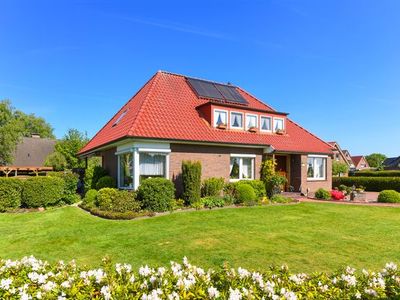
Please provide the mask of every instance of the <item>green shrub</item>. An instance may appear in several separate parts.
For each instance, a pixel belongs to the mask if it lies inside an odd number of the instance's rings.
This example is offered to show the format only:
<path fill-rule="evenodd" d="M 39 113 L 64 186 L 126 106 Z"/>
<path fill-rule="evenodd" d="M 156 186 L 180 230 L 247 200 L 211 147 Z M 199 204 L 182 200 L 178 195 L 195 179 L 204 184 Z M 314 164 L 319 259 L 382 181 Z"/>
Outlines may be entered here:
<path fill-rule="evenodd" d="M 373 171 L 370 170 L 366 171 L 358 171 L 352 174 L 352 176 L 357 177 L 400 177 L 400 171 L 393 170 L 379 171 Z"/>
<path fill-rule="evenodd" d="M 149 178 L 144 180 L 143 180 L 137 191 L 137 197 L 141 204 L 142 208 L 147 210 L 159 212 L 171 210 L 172 206 L 171 200 L 174 199 L 175 193 L 175 188 L 173 184 L 170 180 L 163 178 Z"/>
<path fill-rule="evenodd" d="M 242 183 L 237 185 L 236 186 L 236 203 L 240 204 L 251 205 L 255 205 L 256 203 L 257 197 L 255 192 L 252 186 L 248 184 Z"/>
<path fill-rule="evenodd" d="M 32 208 L 43 207 L 51 206 L 57 204 L 63 198 L 64 194 L 64 187 L 65 183 L 64 180 L 58 177 L 53 177 L 47 176 L 45 177 L 35 177 L 24 180 L 22 193 L 22 197 L 21 201 L 24 206 L 28 208 Z"/>
<path fill-rule="evenodd" d="M 111 211 L 112 209 L 112 205 L 118 193 L 118 190 L 114 188 L 106 188 L 99 189 L 97 197 L 96 206 L 103 210 Z"/>
<path fill-rule="evenodd" d="M 225 183 L 223 178 L 218 178 L 212 177 L 214 178 L 209 178 L 203 181 L 202 190 L 202 197 L 213 196 L 220 196 Z"/>
<path fill-rule="evenodd" d="M 141 207 L 141 203 L 136 200 L 136 196 L 135 192 L 131 191 L 122 190 L 118 191 L 117 196 L 113 199 L 112 206 L 112 211 L 117 212 L 129 212 L 127 211 L 139 212 Z"/>
<path fill-rule="evenodd" d="M 349 186 L 354 186 L 358 187 L 361 186 L 365 187 L 365 191 L 372 191 L 379 192 L 385 190 L 395 190 L 400 192 L 400 177 L 358 177 L 354 176 L 352 177 L 339 177 L 333 178 L 333 187 L 337 187 L 342 184 Z"/>
<path fill-rule="evenodd" d="M 19 208 L 21 204 L 21 196 L 23 183 L 20 179 L 10 178 L 0 178 L 0 212 L 3 212 L 14 209 Z"/>
<path fill-rule="evenodd" d="M 209 208 L 219 207 L 223 207 L 225 204 L 224 198 L 216 196 L 209 196 L 201 199 L 202 204 L 203 202 L 204 207 Z"/>
<path fill-rule="evenodd" d="M 114 188 L 116 187 L 116 183 L 114 179 L 110 176 L 107 175 L 102 177 L 98 180 L 96 185 L 96 189 L 99 190 L 103 188 Z"/>
<path fill-rule="evenodd" d="M 394 190 L 385 190 L 381 192 L 380 191 L 378 198 L 378 202 L 387 203 L 400 203 L 400 193 Z"/>
<path fill-rule="evenodd" d="M 232 198 L 233 199 L 235 199 L 236 195 L 236 184 L 232 182 L 230 182 L 225 184 L 223 189 L 224 195 L 224 196 L 228 196 Z"/>
<path fill-rule="evenodd" d="M 279 194 L 274 195 L 270 200 L 273 203 L 289 203 L 293 202 L 293 199 Z"/>
<path fill-rule="evenodd" d="M 266 196 L 266 190 L 264 182 L 260 180 L 241 180 L 243 181 L 239 181 L 238 184 L 243 183 L 248 184 L 252 186 L 256 194 L 257 198 L 261 198 Z"/>
<path fill-rule="evenodd" d="M 287 178 L 281 175 L 274 175 L 266 178 L 264 182 L 267 194 L 270 198 L 274 195 L 280 193 L 283 187 L 287 182 Z"/>
<path fill-rule="evenodd" d="M 150 216 L 148 217 L 155 216 L 153 212 L 144 211 L 138 212 L 130 211 L 122 212 L 108 211 L 102 210 L 96 207 L 85 206 L 83 203 L 80 207 L 91 213 L 91 214 L 105 219 L 118 220 L 129 220 L 134 219 L 139 217 Z"/>
<path fill-rule="evenodd" d="M 70 171 L 65 171 L 63 172 L 48 172 L 48 176 L 53 177 L 57 177 L 61 178 L 64 182 L 64 188 L 63 195 L 61 199 L 61 201 L 67 204 L 71 204 L 76 202 L 80 200 L 80 197 L 76 194 L 77 189 L 77 185 L 79 180 L 79 175 L 75 174 Z"/>
<path fill-rule="evenodd" d="M 322 188 L 319 188 L 315 193 L 315 198 L 320 199 L 327 200 L 331 199 L 331 193 L 328 191 Z"/>
<path fill-rule="evenodd" d="M 86 192 L 85 197 L 83 199 L 83 204 L 87 206 L 92 207 L 96 205 L 97 201 L 98 191 L 94 189 L 90 189 L 90 190 Z"/>
<path fill-rule="evenodd" d="M 191 203 L 199 201 L 201 196 L 201 162 L 182 161 L 182 179 L 183 191 L 182 198 L 185 200 L 186 204 L 191 204 Z"/>
<path fill-rule="evenodd" d="M 172 210 L 174 210 L 181 209 L 185 207 L 185 201 L 182 199 L 173 199 L 171 200 L 171 204 Z"/>
<path fill-rule="evenodd" d="M 88 185 L 90 181 L 90 188 L 92 189 L 96 189 L 97 187 L 98 180 L 103 177 L 109 175 L 107 170 L 106 170 L 100 166 L 97 165 L 93 167 L 87 170 L 86 169 L 87 175 L 85 172 L 85 185 L 88 189 L 89 186 Z M 88 181 L 86 184 L 86 180 Z"/>

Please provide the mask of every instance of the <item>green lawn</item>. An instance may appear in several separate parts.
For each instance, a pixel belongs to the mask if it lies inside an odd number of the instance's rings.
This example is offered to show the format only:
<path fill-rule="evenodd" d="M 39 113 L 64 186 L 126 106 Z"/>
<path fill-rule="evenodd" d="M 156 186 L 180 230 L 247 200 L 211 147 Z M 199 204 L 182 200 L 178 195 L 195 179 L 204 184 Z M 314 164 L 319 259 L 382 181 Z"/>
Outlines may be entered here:
<path fill-rule="evenodd" d="M 389 261 L 400 262 L 400 208 L 366 207 L 329 204 L 314 204 L 304 203 L 299 205 L 258 207 L 177 213 L 153 218 L 128 221 L 119 221 L 105 220 L 91 215 L 75 207 L 68 207 L 39 212 L 19 214 L 0 214 L 0 258 L 18 258 L 31 254 L 50 261 L 75 259 L 80 263 L 97 266 L 105 255 L 110 255 L 114 261 L 131 263 L 137 267 L 145 263 L 155 265 L 164 264 L 172 260 L 179 261 L 186 255 L 191 262 L 205 267 L 218 266 L 227 261 L 233 266 L 241 266 L 253 269 L 261 269 L 273 264 L 288 264 L 291 269 L 304 272 L 332 270 L 347 264 L 360 268 L 379 268 Z"/>

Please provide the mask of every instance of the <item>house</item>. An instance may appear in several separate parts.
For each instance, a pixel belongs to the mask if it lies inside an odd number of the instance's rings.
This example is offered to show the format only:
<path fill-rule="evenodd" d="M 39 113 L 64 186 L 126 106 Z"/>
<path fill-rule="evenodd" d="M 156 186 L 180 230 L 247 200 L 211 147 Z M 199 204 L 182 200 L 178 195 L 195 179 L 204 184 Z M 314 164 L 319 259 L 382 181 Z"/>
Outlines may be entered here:
<path fill-rule="evenodd" d="M 332 142 L 327 142 L 332 146 L 333 150 L 333 161 L 335 161 L 346 164 L 350 169 L 350 163 L 347 156 L 345 154 L 338 143 L 334 141 Z"/>
<path fill-rule="evenodd" d="M 275 110 L 238 86 L 193 78 L 160 70 L 133 96 L 89 142 L 79 153 L 79 157 L 102 156 L 103 165 L 116 180 L 120 189 L 136 189 L 142 180 L 149 177 L 165 177 L 170 179 L 176 184 L 177 190 L 181 191 L 181 165 L 183 160 L 194 160 L 202 162 L 202 178 L 222 177 L 229 181 L 258 179 L 262 160 L 268 157 L 274 157 L 277 163 L 276 170 L 287 178 L 291 186 L 297 191 L 314 191 L 319 188 L 331 189 L 331 163 L 332 151 L 331 146 L 288 118 L 288 114 Z"/>
<path fill-rule="evenodd" d="M 56 140 L 47 138 L 42 138 L 36 134 L 32 134 L 32 137 L 23 137 L 17 145 L 14 154 L 14 158 L 12 163 L 5 166 L 0 166 L 0 170 L 8 176 L 10 174 L 16 175 L 24 173 L 35 172 L 36 174 L 40 171 L 47 171 L 52 170 L 52 168 L 44 167 L 45 160 L 48 155 L 54 152 Z"/>
<path fill-rule="evenodd" d="M 344 156 L 347 161 L 349 165 L 350 169 L 355 169 L 355 166 L 349 151 L 348 150 L 344 150 L 342 151 L 344 155 Z"/>
<path fill-rule="evenodd" d="M 370 169 L 370 167 L 365 157 L 363 156 L 351 156 L 352 162 L 353 160 L 354 168 L 357 170 L 361 170 Z"/>
<path fill-rule="evenodd" d="M 383 168 L 386 170 L 400 170 L 400 156 L 398 157 L 386 158 L 383 163 Z"/>

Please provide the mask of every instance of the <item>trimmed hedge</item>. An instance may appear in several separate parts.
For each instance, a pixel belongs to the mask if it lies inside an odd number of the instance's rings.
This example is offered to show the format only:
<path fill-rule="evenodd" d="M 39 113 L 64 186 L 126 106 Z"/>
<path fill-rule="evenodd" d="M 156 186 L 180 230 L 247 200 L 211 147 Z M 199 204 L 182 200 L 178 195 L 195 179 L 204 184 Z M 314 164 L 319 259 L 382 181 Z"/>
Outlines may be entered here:
<path fill-rule="evenodd" d="M 61 178 L 64 182 L 64 189 L 62 197 L 60 200 L 67 204 L 72 204 L 79 201 L 80 199 L 79 195 L 77 195 L 77 187 L 79 179 L 79 178 L 78 174 L 73 173 L 70 171 L 66 171 L 62 172 L 48 172 L 48 176 Z"/>
<path fill-rule="evenodd" d="M 51 206 L 56 204 L 62 199 L 64 191 L 64 187 L 65 183 L 63 179 L 56 177 L 36 177 L 27 179 L 23 181 L 22 199 L 21 200 L 23 206 L 30 208 L 34 208 Z"/>
<path fill-rule="evenodd" d="M 23 182 L 19 179 L 9 178 L 0 178 L 0 212 L 3 212 L 19 208 L 21 204 L 21 195 L 23 186 Z"/>
<path fill-rule="evenodd" d="M 385 203 L 400 203 L 400 193 L 396 191 L 392 190 L 385 190 L 381 192 L 380 193 L 378 197 L 378 202 Z"/>
<path fill-rule="evenodd" d="M 334 187 L 338 187 L 342 184 L 348 186 L 357 186 L 355 187 L 361 186 L 365 187 L 365 191 L 372 191 L 379 192 L 385 190 L 395 190 L 400 192 L 400 177 L 334 177 L 332 183 Z"/>
<path fill-rule="evenodd" d="M 388 170 L 386 171 L 359 171 L 354 173 L 353 172 L 351 176 L 356 177 L 400 177 L 400 171 L 392 170 Z"/>
<path fill-rule="evenodd" d="M 172 201 L 175 195 L 175 188 L 173 184 L 170 180 L 163 178 L 150 178 L 143 180 L 138 189 L 137 194 L 137 199 L 141 202 L 142 208 L 148 210 L 152 211 L 159 212 L 167 211 L 172 209 Z"/>
<path fill-rule="evenodd" d="M 182 176 L 183 192 L 182 197 L 188 205 L 192 204 L 192 203 L 200 201 L 201 195 L 201 179 L 202 167 L 199 161 L 194 162 L 190 161 L 183 161 L 181 166 L 182 170 Z"/>

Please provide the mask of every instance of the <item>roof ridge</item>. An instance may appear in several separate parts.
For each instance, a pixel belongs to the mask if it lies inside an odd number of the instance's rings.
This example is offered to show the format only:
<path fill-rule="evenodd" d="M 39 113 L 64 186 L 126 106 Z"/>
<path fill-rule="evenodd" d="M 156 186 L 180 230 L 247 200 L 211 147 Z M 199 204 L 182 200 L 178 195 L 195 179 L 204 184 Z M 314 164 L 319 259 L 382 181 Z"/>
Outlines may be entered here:
<path fill-rule="evenodd" d="M 295 122 L 292 120 L 288 118 L 286 119 L 291 122 L 298 127 L 302 129 L 315 138 L 319 140 L 329 147 L 330 148 L 332 149 L 332 146 L 314 134 L 310 132 L 310 131 L 305 128 L 301 126 L 296 122 Z"/>
<path fill-rule="evenodd" d="M 163 72 L 159 71 L 155 73 L 151 78 L 143 87 L 147 85 L 147 83 L 150 83 L 150 86 L 148 91 L 146 95 L 145 95 L 141 105 L 137 113 L 136 117 L 133 121 L 127 133 L 128 137 L 134 131 L 133 128 L 137 122 L 144 110 L 143 108 L 147 102 L 149 98 L 149 96 L 152 92 L 154 88 L 156 82 L 158 82 L 159 77 L 158 75 Z M 136 96 L 137 92 L 135 95 Z"/>

